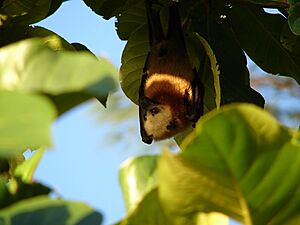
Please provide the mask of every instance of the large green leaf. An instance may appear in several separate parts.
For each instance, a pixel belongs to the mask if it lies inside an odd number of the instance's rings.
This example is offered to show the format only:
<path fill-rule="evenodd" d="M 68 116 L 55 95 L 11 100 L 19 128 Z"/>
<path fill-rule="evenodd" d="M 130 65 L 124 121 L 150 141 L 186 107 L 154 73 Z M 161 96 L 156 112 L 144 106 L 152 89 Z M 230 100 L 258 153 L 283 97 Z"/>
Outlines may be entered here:
<path fill-rule="evenodd" d="M 138 92 L 143 71 L 143 69 L 149 49 L 149 45 L 147 35 L 147 26 L 142 26 L 134 32 L 130 37 L 123 51 L 121 63 L 122 63 L 120 70 L 120 80 L 122 89 L 129 99 L 136 103 L 138 102 Z"/>
<path fill-rule="evenodd" d="M 119 13 L 122 7 L 126 2 L 127 1 L 121 0 L 112 0 L 114 1 L 108 0 L 84 0 L 85 4 L 91 8 L 94 12 L 102 16 L 106 19 L 109 19 Z"/>
<path fill-rule="evenodd" d="M 168 217 L 165 213 L 163 208 L 161 204 L 160 203 L 158 196 L 158 189 L 154 189 L 148 193 L 137 206 L 134 210 L 130 212 L 128 216 L 123 219 L 123 220 L 116 224 L 114 225 L 142 225 L 140 224 L 147 225 L 175 225 Z"/>
<path fill-rule="evenodd" d="M 109 92 L 113 90 L 115 85 L 112 75 L 117 73 L 116 68 L 104 58 L 98 59 L 89 53 L 81 52 L 81 53 L 65 51 L 56 51 L 50 48 L 37 38 L 16 43 L 5 47 L 0 50 L 0 89 L 9 90 L 15 90 L 25 92 L 43 93 L 50 96 L 56 105 L 59 113 L 61 113 L 80 103 L 93 97 L 95 97 L 105 104 Z M 17 58 L 14 56 L 18 54 Z"/>
<path fill-rule="evenodd" d="M 93 11 L 102 16 L 106 19 L 110 19 L 110 18 L 115 16 L 117 19 L 116 26 L 118 35 L 121 40 L 127 40 L 132 32 L 134 32 L 137 28 L 146 23 L 146 19 L 145 2 L 137 0 L 96 0 L 98 1 L 90 0 L 84 0 L 87 5 L 92 8 Z"/>
<path fill-rule="evenodd" d="M 117 31 L 118 35 L 121 40 L 128 40 L 132 33 L 137 30 L 137 28 L 141 27 L 141 26 L 146 24 L 147 19 L 146 18 L 146 14 L 144 1 L 138 1 L 134 3 L 130 1 L 126 5 L 130 4 L 130 7 L 127 7 L 123 9 L 122 13 L 118 14 L 117 17 L 117 24 L 116 22 Z"/>
<path fill-rule="evenodd" d="M 35 23 L 41 20 L 46 17 L 50 9 L 51 4 L 51 0 L 3 0 L 2 3 L 0 10 L 0 26 L 17 25 L 26 25 Z"/>
<path fill-rule="evenodd" d="M 34 224 L 45 225 L 82 225 L 86 224 L 93 225 L 99 225 L 102 220 L 102 216 L 97 212 L 91 208 L 82 203 L 74 202 L 69 202 L 61 200 L 51 199 L 42 196 L 40 197 L 30 198 L 30 199 L 21 201 L 8 207 L 0 211 L 0 224 L 5 225 L 30 225 Z"/>
<path fill-rule="evenodd" d="M 264 70 L 267 72 L 275 74 L 279 74 L 293 77 L 300 84 L 300 53 L 296 54 L 288 51 L 281 42 L 281 33 L 287 21 L 284 17 L 278 14 L 269 14 L 265 12 L 261 8 L 238 6 L 233 6 L 229 14 L 230 24 L 234 31 L 236 37 L 246 52 L 253 61 Z"/>
<path fill-rule="evenodd" d="M 128 214 L 119 224 L 126 225 L 140 224 L 151 225 L 153 224 L 158 225 L 164 225 L 181 224 L 182 221 L 172 221 L 166 213 L 161 205 L 158 197 L 157 184 L 157 155 L 148 155 L 146 156 L 139 156 L 128 160 L 121 166 L 120 173 L 120 182 L 124 197 Z M 213 225 L 217 224 L 222 225 L 228 225 L 229 221 L 224 215 L 208 214 L 202 214 L 202 213 L 193 217 L 188 217 L 184 218 L 188 225 L 192 225 L 192 223 L 199 225 Z"/>
<path fill-rule="evenodd" d="M 125 10 L 131 7 L 139 1 L 136 0 L 84 0 L 84 1 L 93 11 L 99 15 L 103 16 L 104 19 L 109 19 L 115 16 L 117 16 Z"/>
<path fill-rule="evenodd" d="M 50 135 L 50 128 L 55 116 L 55 111 L 53 106 L 47 98 L 35 95 L 21 94 L 16 92 L 0 91 L 0 133 L 0 157 L 8 158 L 11 156 L 16 156 L 21 152 L 29 148 L 33 149 L 42 146 L 48 146 L 51 144 Z"/>
<path fill-rule="evenodd" d="M 16 27 L 9 27 L 5 29 L 0 29 L 0 47 L 2 47 L 9 44 L 26 39 L 37 37 L 43 38 L 43 41 L 50 44 L 53 49 L 58 50 L 75 50 L 75 48 L 66 41 L 66 40 L 59 36 L 55 33 L 45 28 L 37 26 L 31 27 L 33 26 L 20 26 Z"/>
<path fill-rule="evenodd" d="M 214 213 L 204 214 L 206 213 L 201 213 L 194 216 L 189 215 L 182 220 L 172 220 L 165 212 L 163 206 L 160 202 L 157 188 L 149 192 L 135 209 L 126 217 L 121 221 L 114 225 L 142 225 L 140 224 L 147 225 L 184 225 L 182 224 L 191 225 L 229 225 L 229 219 L 225 216 L 221 214 Z"/>
<path fill-rule="evenodd" d="M 167 214 L 178 219 L 201 212 L 220 211 L 248 225 L 263 225 L 288 224 L 292 221 L 299 223 L 300 205 L 300 143 L 291 135 L 290 131 L 283 127 L 267 113 L 252 105 L 242 104 L 240 105 L 232 105 L 225 107 L 218 112 L 214 112 L 205 116 L 198 123 L 196 128 L 185 140 L 182 144 L 182 152 L 177 157 L 165 151 L 159 162 L 159 196 Z"/>
<path fill-rule="evenodd" d="M 234 102 L 247 102 L 255 104 L 262 107 L 264 106 L 264 99 L 260 94 L 250 87 L 250 83 L 249 72 L 247 66 L 247 62 L 245 54 L 243 50 L 239 44 L 236 40 L 232 32 L 227 23 L 223 23 L 219 24 L 213 21 L 210 26 L 210 35 L 207 37 L 216 56 L 220 71 L 220 80 L 222 96 L 222 103 L 226 104 Z"/>
<path fill-rule="evenodd" d="M 157 160 L 157 156 L 147 155 L 149 156 L 142 156 L 130 159 L 123 163 L 119 173 L 119 177 L 122 190 L 126 206 L 127 212 L 133 210 L 146 194 L 152 190 L 153 188 L 157 186 L 156 168 Z"/>

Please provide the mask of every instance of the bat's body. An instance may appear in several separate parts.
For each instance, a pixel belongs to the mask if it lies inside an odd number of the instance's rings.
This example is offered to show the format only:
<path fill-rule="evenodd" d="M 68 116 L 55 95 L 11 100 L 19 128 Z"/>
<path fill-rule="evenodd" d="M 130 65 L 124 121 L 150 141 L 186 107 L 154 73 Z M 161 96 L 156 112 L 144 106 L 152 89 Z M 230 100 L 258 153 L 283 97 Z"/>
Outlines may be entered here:
<path fill-rule="evenodd" d="M 159 140 L 171 137 L 184 130 L 188 127 L 194 125 L 203 113 L 203 87 L 195 69 L 193 69 L 188 57 L 185 45 L 178 9 L 178 2 L 171 1 L 168 31 L 166 37 L 162 30 L 159 14 L 152 11 L 152 2 L 148 0 L 146 3 L 148 22 L 150 43 L 151 47 L 146 62 L 140 88 L 139 100 L 141 135 L 144 142 L 150 144 L 153 140 Z"/>

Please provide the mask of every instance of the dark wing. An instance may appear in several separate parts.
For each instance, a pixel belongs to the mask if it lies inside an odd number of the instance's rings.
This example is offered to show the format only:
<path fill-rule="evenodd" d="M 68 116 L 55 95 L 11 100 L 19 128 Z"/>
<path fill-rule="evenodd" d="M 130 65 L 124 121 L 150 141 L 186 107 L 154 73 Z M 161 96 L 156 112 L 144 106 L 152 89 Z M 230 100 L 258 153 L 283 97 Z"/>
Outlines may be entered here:
<path fill-rule="evenodd" d="M 146 101 L 144 93 L 145 83 L 148 75 L 147 72 L 147 67 L 149 55 L 151 53 L 148 53 L 143 71 L 143 73 L 139 90 L 139 112 L 140 128 L 140 132 L 142 139 L 142 141 L 148 144 L 151 144 L 153 140 L 152 138 L 148 136 L 144 128 L 144 122 L 146 118 L 146 114 L 147 110 L 145 106 Z"/>
<path fill-rule="evenodd" d="M 186 118 L 190 120 L 193 124 L 193 127 L 195 127 L 195 124 L 203 114 L 204 112 L 204 95 L 205 91 L 204 90 L 204 86 L 200 79 L 200 77 L 196 69 L 193 69 L 194 75 L 194 79 L 193 79 L 191 84 L 192 90 L 192 99 L 189 98 L 188 93 L 186 93 L 185 98 L 185 103 L 187 110 Z"/>

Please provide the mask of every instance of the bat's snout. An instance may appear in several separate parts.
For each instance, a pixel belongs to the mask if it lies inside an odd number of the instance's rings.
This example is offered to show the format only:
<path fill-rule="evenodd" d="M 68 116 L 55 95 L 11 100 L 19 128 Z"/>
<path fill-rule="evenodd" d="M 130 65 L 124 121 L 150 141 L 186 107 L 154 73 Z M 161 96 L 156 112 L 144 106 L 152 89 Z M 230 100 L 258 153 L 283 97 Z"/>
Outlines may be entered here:
<path fill-rule="evenodd" d="M 152 134 L 151 136 L 145 135 L 143 135 L 142 140 L 143 142 L 147 144 L 151 144 L 153 140 Z"/>

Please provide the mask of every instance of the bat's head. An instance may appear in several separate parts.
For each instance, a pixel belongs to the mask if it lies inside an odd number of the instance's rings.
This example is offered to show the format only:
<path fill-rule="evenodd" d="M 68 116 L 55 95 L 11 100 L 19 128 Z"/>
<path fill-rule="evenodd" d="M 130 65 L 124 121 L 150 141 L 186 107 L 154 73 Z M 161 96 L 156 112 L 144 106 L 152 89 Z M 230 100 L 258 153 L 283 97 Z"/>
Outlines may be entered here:
<path fill-rule="evenodd" d="M 174 110 L 171 105 L 167 104 L 159 104 L 151 102 L 149 104 L 149 100 L 143 100 L 148 103 L 145 103 L 139 106 L 143 108 L 141 110 L 141 129 L 142 139 L 145 143 L 150 144 L 154 138 L 154 140 L 160 140 L 168 138 L 173 136 L 177 133 L 182 130 L 181 122 L 174 112 Z"/>
<path fill-rule="evenodd" d="M 144 127 L 146 134 L 156 140 L 158 140 L 166 138 L 170 132 L 173 118 L 173 114 L 170 106 L 166 105 L 157 105 L 152 107 L 147 110 L 146 111 L 144 115 Z"/>

